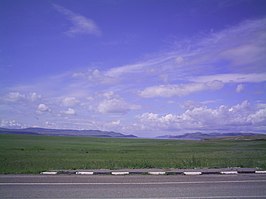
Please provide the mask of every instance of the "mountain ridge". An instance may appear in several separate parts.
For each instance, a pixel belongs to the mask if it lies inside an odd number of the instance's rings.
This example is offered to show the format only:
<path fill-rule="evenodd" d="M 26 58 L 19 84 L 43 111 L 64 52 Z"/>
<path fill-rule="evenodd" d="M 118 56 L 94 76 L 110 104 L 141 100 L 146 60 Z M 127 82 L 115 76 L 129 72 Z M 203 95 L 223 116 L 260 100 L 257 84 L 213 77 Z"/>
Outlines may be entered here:
<path fill-rule="evenodd" d="M 158 139 L 169 139 L 186 140 L 199 140 L 210 139 L 219 138 L 232 137 L 247 136 L 251 136 L 262 135 L 258 133 L 208 133 L 196 132 L 194 133 L 188 133 L 181 135 L 166 135 L 155 137 Z"/>
<path fill-rule="evenodd" d="M 128 135 L 111 131 L 91 130 L 84 130 L 64 129 L 58 129 L 38 128 L 30 127 L 28 128 L 18 129 L 0 128 L 0 134 L 20 134 L 39 135 L 58 136 L 71 136 L 90 137 L 97 137 L 102 138 L 100 137 L 111 138 L 137 138 L 137 136 L 133 135 Z"/>

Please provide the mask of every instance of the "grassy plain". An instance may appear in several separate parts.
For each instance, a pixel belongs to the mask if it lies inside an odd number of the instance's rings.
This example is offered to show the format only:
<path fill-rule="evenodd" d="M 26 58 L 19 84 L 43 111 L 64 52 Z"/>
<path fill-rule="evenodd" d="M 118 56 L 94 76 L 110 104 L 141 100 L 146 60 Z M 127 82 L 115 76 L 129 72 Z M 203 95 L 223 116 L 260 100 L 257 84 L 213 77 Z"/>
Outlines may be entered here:
<path fill-rule="evenodd" d="M 38 173 L 42 171 L 57 169 L 110 169 L 133 168 L 203 168 L 207 167 L 211 168 L 224 167 L 255 167 L 266 168 L 266 140 L 217 140 L 195 141 L 162 140 L 146 139 L 127 139 L 68 137 L 21 135 L 8 135 L 0 134 L 0 173 Z"/>

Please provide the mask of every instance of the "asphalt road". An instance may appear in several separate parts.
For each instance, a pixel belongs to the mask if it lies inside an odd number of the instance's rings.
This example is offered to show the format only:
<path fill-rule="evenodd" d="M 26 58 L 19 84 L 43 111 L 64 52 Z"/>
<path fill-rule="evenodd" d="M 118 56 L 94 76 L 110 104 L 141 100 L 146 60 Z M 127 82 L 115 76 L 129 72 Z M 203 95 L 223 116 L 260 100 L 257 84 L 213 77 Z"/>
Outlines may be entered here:
<path fill-rule="evenodd" d="M 266 198 L 266 174 L 242 174 L 240 175 L 213 175 L 191 176 L 185 176 L 181 175 L 175 176 L 150 176 L 146 175 L 122 176 L 88 176 L 66 175 L 47 176 L 37 175 L 0 175 L 0 198 Z"/>

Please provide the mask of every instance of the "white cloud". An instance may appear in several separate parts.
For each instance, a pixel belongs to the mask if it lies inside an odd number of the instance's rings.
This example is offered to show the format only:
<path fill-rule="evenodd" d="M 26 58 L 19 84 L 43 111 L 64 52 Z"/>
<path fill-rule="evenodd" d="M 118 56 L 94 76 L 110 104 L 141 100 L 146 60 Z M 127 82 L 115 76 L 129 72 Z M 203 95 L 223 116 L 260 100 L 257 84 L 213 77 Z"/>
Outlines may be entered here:
<path fill-rule="evenodd" d="M 17 92 L 10 92 L 5 96 L 5 100 L 12 102 L 24 101 L 28 101 L 33 102 L 39 100 L 37 99 L 41 99 L 41 95 L 40 95 L 35 92 L 24 93 L 16 91 Z"/>
<path fill-rule="evenodd" d="M 241 93 L 244 89 L 244 85 L 242 84 L 238 84 L 236 88 L 236 92 L 239 93 Z"/>
<path fill-rule="evenodd" d="M 249 115 L 247 119 L 249 121 L 253 124 L 259 123 L 265 126 L 266 122 L 266 108 L 262 109 L 261 109 L 252 114 Z"/>
<path fill-rule="evenodd" d="M 29 99 L 32 101 L 36 101 L 42 98 L 43 97 L 35 92 L 33 92 L 29 94 Z"/>
<path fill-rule="evenodd" d="M 175 59 L 176 64 L 182 64 L 184 62 L 184 58 L 181 56 L 177 56 Z"/>
<path fill-rule="evenodd" d="M 170 114 L 162 115 L 157 114 L 153 113 L 144 113 L 138 117 L 142 125 L 148 129 L 161 130 L 170 130 L 168 131 L 182 130 L 186 131 L 187 130 L 220 130 L 222 129 L 227 131 L 246 130 L 256 130 L 258 128 L 266 130 L 266 107 L 259 109 L 251 106 L 248 101 L 244 101 L 241 103 L 231 107 L 224 105 L 222 105 L 216 109 L 212 109 L 205 106 L 191 108 L 179 115 Z"/>
<path fill-rule="evenodd" d="M 243 44 L 234 48 L 229 49 L 224 51 L 219 55 L 223 58 L 225 58 L 231 60 L 232 64 L 237 65 L 246 65 L 258 60 L 261 59 L 262 53 L 265 52 L 265 47 L 262 47 L 258 45 Z"/>
<path fill-rule="evenodd" d="M 20 123 L 15 120 L 1 120 L 0 125 L 0 127 L 7 128 L 25 128 L 26 126 Z"/>
<path fill-rule="evenodd" d="M 184 103 L 180 105 L 181 108 L 187 110 L 191 110 L 197 107 L 200 107 L 205 106 L 209 104 L 211 104 L 217 102 L 217 100 L 208 100 L 199 102 L 191 100 L 186 100 L 188 101 L 182 102 Z"/>
<path fill-rule="evenodd" d="M 86 80 L 84 81 L 89 81 L 93 83 L 97 82 L 98 85 L 98 83 L 105 84 L 112 84 L 118 81 L 113 77 L 110 76 L 105 73 L 107 72 L 103 72 L 98 69 L 92 69 L 94 70 L 90 70 L 83 72 L 75 72 L 72 74 L 72 78 Z"/>
<path fill-rule="evenodd" d="M 126 102 L 122 99 L 110 98 L 112 99 L 106 99 L 100 102 L 100 103 L 97 108 L 100 113 L 115 113 L 124 114 L 131 110 L 135 110 L 141 108 L 138 105 L 130 104 Z"/>
<path fill-rule="evenodd" d="M 108 99 L 111 99 L 117 96 L 115 94 L 113 91 L 106 91 L 108 92 L 105 92 L 104 91 L 103 96 Z"/>
<path fill-rule="evenodd" d="M 204 82 L 217 80 L 222 82 L 225 83 L 257 83 L 266 81 L 266 73 L 256 73 L 242 74 L 238 74 L 234 73 L 236 74 L 221 74 L 202 76 L 194 77 L 190 79 L 191 81 L 198 82 Z"/>
<path fill-rule="evenodd" d="M 46 121 L 45 121 L 44 125 L 45 123 L 45 127 L 50 128 L 56 128 L 56 124 L 54 122 Z"/>
<path fill-rule="evenodd" d="M 119 77 L 125 74 L 132 73 L 137 73 L 142 71 L 144 66 L 147 66 L 143 64 L 131 64 L 133 65 L 128 65 L 119 67 L 115 67 L 111 69 L 106 72 L 106 75 L 110 77 Z"/>
<path fill-rule="evenodd" d="M 215 64 L 221 60 L 226 60 L 227 62 L 226 67 L 231 68 L 230 71 L 234 72 L 245 71 L 245 73 L 249 73 L 255 70 L 260 71 L 265 71 L 264 62 L 265 64 L 265 56 L 262 56 L 266 53 L 265 40 L 266 18 L 262 18 L 257 20 L 247 20 L 234 27 L 230 27 L 220 32 L 214 33 L 207 38 L 198 43 L 201 47 L 201 52 L 205 54 L 204 58 L 210 58 L 210 62 L 215 61 Z M 238 67 L 241 65 L 242 67 Z"/>
<path fill-rule="evenodd" d="M 121 121 L 119 120 L 114 120 L 116 121 L 112 121 L 111 124 L 111 125 L 116 126 L 117 126 L 121 124 Z"/>
<path fill-rule="evenodd" d="M 65 106 L 71 107 L 77 105 L 79 102 L 78 98 L 77 100 L 76 97 L 66 97 L 62 100 L 62 104 Z"/>
<path fill-rule="evenodd" d="M 195 83 L 179 84 L 167 85 L 163 85 L 148 87 L 143 90 L 139 93 L 141 97 L 149 98 L 154 97 L 166 97 L 179 96 L 183 96 L 188 95 L 192 93 L 207 90 L 217 90 L 222 88 L 223 87 L 223 83 L 220 81 L 215 80 L 213 81 L 212 81 L 204 83 Z"/>
<path fill-rule="evenodd" d="M 101 32 L 99 28 L 94 21 L 90 19 L 78 14 L 73 12 L 70 10 L 58 5 L 54 4 L 53 3 L 53 7 L 60 13 L 66 16 L 67 18 L 72 24 L 73 25 L 66 33 L 71 36 L 78 34 L 90 34 L 97 35 L 97 36 L 101 35 Z"/>
<path fill-rule="evenodd" d="M 76 113 L 76 111 L 72 108 L 67 108 L 69 109 L 63 112 L 63 113 L 67 115 L 75 115 Z"/>
<path fill-rule="evenodd" d="M 8 94 L 6 98 L 6 100 L 13 102 L 20 101 L 18 100 L 24 99 L 27 97 L 25 95 L 20 93 L 21 92 L 12 92 L 8 93 Z"/>
<path fill-rule="evenodd" d="M 176 53 L 166 53 L 162 55 L 157 55 L 157 56 L 151 59 L 141 62 L 135 64 L 131 64 L 117 67 L 112 68 L 107 71 L 106 71 L 105 75 L 109 77 L 117 78 L 123 76 L 135 74 L 139 75 L 140 74 L 149 73 L 147 74 L 152 74 L 152 72 L 158 70 L 157 66 L 163 66 L 170 61 L 175 63 L 179 63 L 183 61 L 183 59 L 181 56 L 179 57 L 176 56 Z"/>
<path fill-rule="evenodd" d="M 50 111 L 49 107 L 45 104 L 39 104 L 37 108 L 37 112 L 39 113 L 48 112 Z"/>

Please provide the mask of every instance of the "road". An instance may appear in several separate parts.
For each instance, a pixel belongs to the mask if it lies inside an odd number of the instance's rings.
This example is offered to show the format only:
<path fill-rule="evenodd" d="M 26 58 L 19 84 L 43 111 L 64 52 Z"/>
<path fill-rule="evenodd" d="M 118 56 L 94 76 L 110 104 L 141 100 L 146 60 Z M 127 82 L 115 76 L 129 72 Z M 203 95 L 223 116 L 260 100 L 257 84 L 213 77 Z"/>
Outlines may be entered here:
<path fill-rule="evenodd" d="M 153 176 L 143 175 L 121 176 L 88 176 L 66 175 L 47 176 L 39 175 L 0 175 L 0 198 L 190 198 L 266 198 L 266 174 L 242 174 L 240 175 L 213 175 L 191 176 L 175 175 L 177 176 Z"/>

